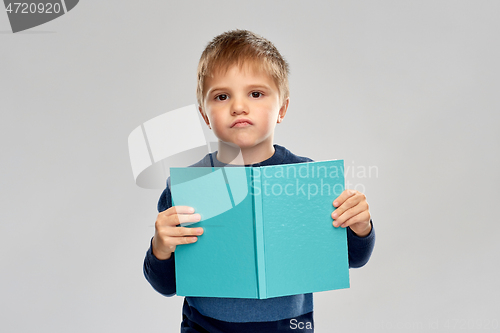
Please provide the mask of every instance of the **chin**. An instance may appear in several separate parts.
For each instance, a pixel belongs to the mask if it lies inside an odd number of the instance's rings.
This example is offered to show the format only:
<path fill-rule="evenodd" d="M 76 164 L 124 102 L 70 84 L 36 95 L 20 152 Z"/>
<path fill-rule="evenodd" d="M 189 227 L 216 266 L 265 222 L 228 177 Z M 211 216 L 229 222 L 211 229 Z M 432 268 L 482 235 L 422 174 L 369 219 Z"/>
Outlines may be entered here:
<path fill-rule="evenodd" d="M 220 140 L 219 143 L 219 151 L 220 149 L 220 144 L 223 144 L 231 148 L 232 149 L 239 149 L 239 150 L 248 148 L 248 145 L 247 145 L 240 143 L 236 143 L 236 142 Z"/>
<path fill-rule="evenodd" d="M 229 146 L 234 147 L 232 148 L 246 149 L 250 149 L 258 146 L 264 143 L 267 140 L 260 140 L 257 138 L 252 137 L 243 135 L 243 136 L 230 138 L 226 138 L 230 140 L 220 140 L 222 141 Z"/>
<path fill-rule="evenodd" d="M 241 149 L 247 149 L 252 148 L 258 145 L 258 143 L 254 141 L 241 140 L 233 143 L 234 145 L 239 147 Z"/>
<path fill-rule="evenodd" d="M 257 142 L 254 140 L 242 139 L 236 140 L 224 141 L 224 143 L 230 146 L 235 148 L 246 149 L 251 148 L 257 145 Z"/>

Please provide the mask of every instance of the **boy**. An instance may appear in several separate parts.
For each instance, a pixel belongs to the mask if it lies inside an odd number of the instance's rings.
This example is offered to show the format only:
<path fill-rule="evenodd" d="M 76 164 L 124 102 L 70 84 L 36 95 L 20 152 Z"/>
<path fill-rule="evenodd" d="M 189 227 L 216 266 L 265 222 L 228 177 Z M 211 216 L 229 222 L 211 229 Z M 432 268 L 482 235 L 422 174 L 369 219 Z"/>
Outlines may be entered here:
<path fill-rule="evenodd" d="M 273 144 L 274 128 L 285 116 L 289 103 L 288 80 L 288 65 L 271 42 L 249 31 L 235 30 L 217 36 L 207 46 L 201 57 L 198 69 L 198 81 L 197 96 L 200 112 L 208 126 L 219 139 L 219 150 L 204 157 L 193 167 L 237 165 L 258 166 L 308 162 L 312 159 L 295 155 L 283 147 Z M 265 299 L 246 299 L 203 297 L 184 297 L 182 332 L 270 332 L 313 331 L 313 308 L 312 293 Z M 169 178 L 158 203 L 159 214 L 155 226 L 155 233 L 144 262 L 144 274 L 155 290 L 166 296 L 172 296 L 176 292 L 174 248 L 180 245 L 195 242 L 203 232 L 202 228 L 177 227 L 179 223 L 200 221 L 200 216 L 190 207 L 180 206 L 172 207 Z M 346 190 L 332 202 L 337 209 L 332 213 L 333 227 L 347 227 L 349 260 L 349 267 L 361 267 L 367 262 L 373 249 L 375 237 L 365 196 L 357 191 Z"/>

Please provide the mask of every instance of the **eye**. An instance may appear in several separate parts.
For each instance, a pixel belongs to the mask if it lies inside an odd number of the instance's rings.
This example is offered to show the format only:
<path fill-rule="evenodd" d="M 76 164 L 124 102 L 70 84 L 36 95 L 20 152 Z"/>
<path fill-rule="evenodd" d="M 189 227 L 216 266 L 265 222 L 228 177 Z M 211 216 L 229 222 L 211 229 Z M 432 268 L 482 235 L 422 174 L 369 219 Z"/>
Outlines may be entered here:
<path fill-rule="evenodd" d="M 255 91 L 251 93 L 251 96 L 255 98 L 258 98 L 262 96 L 263 94 L 261 92 Z"/>
<path fill-rule="evenodd" d="M 221 94 L 214 97 L 216 98 L 214 99 L 222 101 L 227 99 L 229 97 L 225 94 Z"/>

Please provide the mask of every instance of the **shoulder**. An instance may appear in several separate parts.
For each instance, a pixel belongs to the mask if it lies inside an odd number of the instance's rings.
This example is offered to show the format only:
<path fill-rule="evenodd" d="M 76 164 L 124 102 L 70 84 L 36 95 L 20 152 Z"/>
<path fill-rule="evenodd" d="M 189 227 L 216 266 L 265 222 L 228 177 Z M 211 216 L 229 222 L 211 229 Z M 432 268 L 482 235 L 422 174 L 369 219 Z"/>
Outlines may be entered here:
<path fill-rule="evenodd" d="M 158 201 L 157 208 L 158 212 L 160 212 L 164 211 L 169 208 L 172 207 L 172 203 L 170 187 L 170 177 L 168 177 L 166 183 L 166 187 L 161 194 L 159 199 Z"/>
<path fill-rule="evenodd" d="M 275 149 L 276 153 L 277 153 L 283 157 L 282 159 L 282 163 L 280 164 L 302 163 L 307 162 L 313 162 L 313 160 L 307 157 L 296 155 L 286 148 L 282 146 L 276 144 L 274 145 Z"/>
<path fill-rule="evenodd" d="M 208 167 L 212 166 L 211 157 L 212 153 L 208 153 L 210 154 L 207 154 L 199 161 L 191 165 L 188 166 L 190 167 Z"/>
<path fill-rule="evenodd" d="M 166 186 L 161 195 L 160 196 L 157 207 L 159 213 L 160 212 L 161 212 L 171 207 L 172 207 L 171 189 L 170 177 L 168 177 L 166 182 Z M 211 166 L 210 155 L 211 154 L 207 154 L 204 158 L 197 162 L 189 166 L 190 167 L 204 167 Z"/>

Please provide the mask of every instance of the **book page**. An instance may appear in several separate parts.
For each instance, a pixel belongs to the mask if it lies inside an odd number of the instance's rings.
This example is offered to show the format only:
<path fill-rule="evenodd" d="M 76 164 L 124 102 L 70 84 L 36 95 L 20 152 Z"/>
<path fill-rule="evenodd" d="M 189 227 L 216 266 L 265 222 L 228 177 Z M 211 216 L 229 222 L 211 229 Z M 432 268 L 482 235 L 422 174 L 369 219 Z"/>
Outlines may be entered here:
<path fill-rule="evenodd" d="M 333 227 L 331 215 L 334 209 L 333 200 L 344 191 L 343 160 L 315 162 L 262 167 L 261 179 L 262 185 L 265 255 L 267 296 L 272 297 L 345 288 L 349 288 L 349 276 L 346 229 Z"/>
<path fill-rule="evenodd" d="M 195 212 L 201 214 L 202 220 L 188 227 L 203 227 L 204 232 L 195 243 L 177 246 L 175 254 L 177 294 L 183 296 L 202 296 L 225 297 L 258 298 L 254 238 L 253 207 L 252 197 L 249 193 L 250 170 L 244 167 L 210 168 L 196 168 L 171 168 L 172 199 L 175 205 L 187 205 L 195 208 Z"/>

